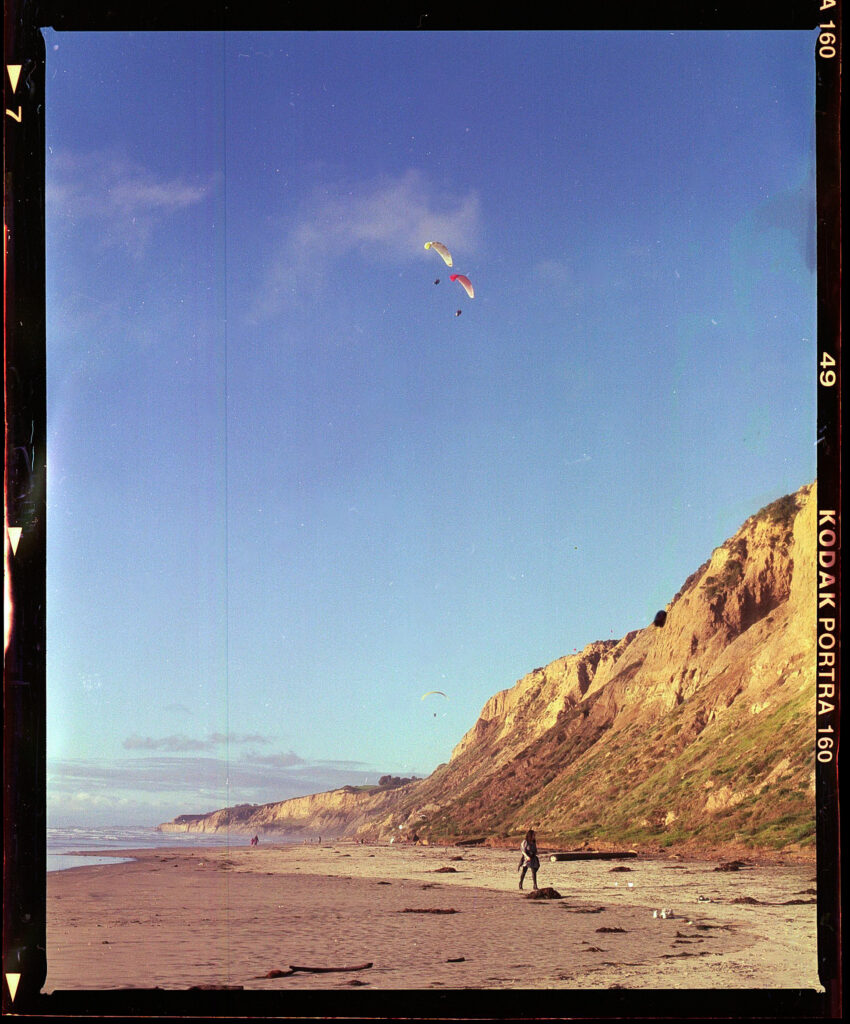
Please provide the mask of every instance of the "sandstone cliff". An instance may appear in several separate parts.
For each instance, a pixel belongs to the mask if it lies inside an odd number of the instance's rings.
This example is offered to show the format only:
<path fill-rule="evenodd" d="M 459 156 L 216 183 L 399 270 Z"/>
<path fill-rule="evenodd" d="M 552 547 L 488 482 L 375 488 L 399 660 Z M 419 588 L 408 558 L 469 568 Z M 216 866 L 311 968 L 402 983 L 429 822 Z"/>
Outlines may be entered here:
<path fill-rule="evenodd" d="M 201 830 L 223 827 L 309 829 L 320 833 L 378 838 L 415 833 L 424 839 L 511 838 L 533 825 L 543 837 L 562 843 L 633 844 L 667 847 L 706 846 L 814 850 L 815 485 L 772 503 L 752 517 L 689 578 L 668 605 L 666 624 L 634 630 L 618 641 L 601 641 L 534 671 L 487 701 L 477 722 L 458 743 L 449 761 L 427 778 L 392 791 L 334 792 L 259 807 L 237 822 L 232 809 L 162 828 Z"/>
<path fill-rule="evenodd" d="M 159 825 L 158 830 L 165 832 L 214 832 L 226 829 L 239 832 L 257 832 L 266 834 L 276 831 L 289 836 L 320 834 L 330 838 L 350 834 L 361 826 L 373 820 L 375 816 L 389 813 L 402 801 L 402 790 L 373 787 L 350 787 L 263 805 L 242 805 L 223 809 L 204 815 L 182 815 L 170 822 Z"/>

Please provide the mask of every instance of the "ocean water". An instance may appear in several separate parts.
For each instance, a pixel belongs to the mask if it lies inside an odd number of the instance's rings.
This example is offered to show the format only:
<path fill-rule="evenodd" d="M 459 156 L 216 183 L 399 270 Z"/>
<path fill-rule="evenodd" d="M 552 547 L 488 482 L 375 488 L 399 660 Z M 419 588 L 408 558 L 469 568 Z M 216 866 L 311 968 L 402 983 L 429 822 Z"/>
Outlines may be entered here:
<path fill-rule="evenodd" d="M 251 838 L 243 833 L 172 833 L 160 832 L 153 826 L 123 826 L 101 827 L 47 827 L 47 871 L 55 871 L 80 866 L 102 863 L 115 863 L 128 859 L 110 855 L 109 851 L 139 848 L 225 846 L 246 846 Z M 97 851 L 101 856 L 74 856 L 81 851 Z"/>

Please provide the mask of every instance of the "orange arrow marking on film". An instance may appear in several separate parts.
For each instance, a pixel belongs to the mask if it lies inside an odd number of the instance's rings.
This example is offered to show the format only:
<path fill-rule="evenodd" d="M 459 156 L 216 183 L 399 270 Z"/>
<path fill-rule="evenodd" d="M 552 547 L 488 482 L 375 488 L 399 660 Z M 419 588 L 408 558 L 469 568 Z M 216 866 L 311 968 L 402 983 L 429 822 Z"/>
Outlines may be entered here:
<path fill-rule="evenodd" d="M 7 982 L 12 1000 L 13 1002 L 15 997 L 17 988 L 21 977 L 20 973 L 7 973 L 6 976 Z"/>
<path fill-rule="evenodd" d="M 16 553 L 22 531 L 22 527 L 14 527 L 8 526 L 7 531 L 9 536 L 10 546 L 11 546 L 13 555 Z"/>
<path fill-rule="evenodd" d="M 12 88 L 13 93 L 16 91 L 20 75 L 22 69 L 22 65 L 7 65 L 7 71 Z"/>

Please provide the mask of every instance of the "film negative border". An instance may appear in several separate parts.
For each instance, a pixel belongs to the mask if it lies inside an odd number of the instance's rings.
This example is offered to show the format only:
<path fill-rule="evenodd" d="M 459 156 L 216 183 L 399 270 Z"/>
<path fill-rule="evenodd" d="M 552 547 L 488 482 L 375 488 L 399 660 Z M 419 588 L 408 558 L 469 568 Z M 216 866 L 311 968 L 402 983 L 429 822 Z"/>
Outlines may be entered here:
<path fill-rule="evenodd" d="M 284 1008 L 274 993 L 129 991 L 40 994 L 46 974 L 45 852 L 46 590 L 46 364 L 44 216 L 44 49 L 40 27 L 51 25 L 59 30 L 295 28 L 473 28 L 457 14 L 367 10 L 342 18 L 289 9 L 270 19 L 267 7 L 208 5 L 202 14 L 179 5 L 59 4 L 16 3 L 7 4 L 5 21 L 4 114 L 4 219 L 5 607 L 12 612 L 4 663 L 4 879 L 3 1006 L 9 1012 L 144 1015 L 315 1014 L 316 996 L 293 997 Z M 581 993 L 559 1012 L 624 1015 L 688 1015 L 683 999 L 706 1015 L 738 1014 L 749 1009 L 775 1017 L 840 1016 L 841 960 L 837 753 L 840 739 L 841 503 L 840 135 L 840 0 L 814 0 L 809 4 L 654 5 L 651 16 L 584 7 L 569 28 L 783 28 L 812 29 L 817 88 L 818 228 L 818 447 L 819 555 L 817 732 L 813 748 L 818 798 L 819 967 L 826 995 L 798 992 Z M 521 992 L 481 994 L 417 993 L 418 1013 L 433 1015 L 539 1014 L 542 1005 Z M 373 993 L 367 1010 L 375 1016 L 397 1012 L 398 995 Z M 496 23 L 487 27 L 559 27 Z"/>

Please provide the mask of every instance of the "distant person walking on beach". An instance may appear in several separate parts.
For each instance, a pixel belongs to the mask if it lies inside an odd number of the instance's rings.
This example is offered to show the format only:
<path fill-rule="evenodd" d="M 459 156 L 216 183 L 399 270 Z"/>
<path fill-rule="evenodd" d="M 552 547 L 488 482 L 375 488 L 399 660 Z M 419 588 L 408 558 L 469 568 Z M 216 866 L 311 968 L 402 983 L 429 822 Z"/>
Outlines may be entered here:
<path fill-rule="evenodd" d="M 521 844 L 521 857 L 518 866 L 518 870 L 520 870 L 519 889 L 523 889 L 523 882 L 527 871 L 530 867 L 532 878 L 533 890 L 537 890 L 537 871 L 540 865 L 537 850 L 536 839 L 534 830 L 530 828 Z"/>

